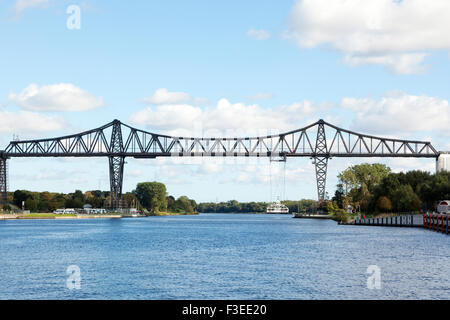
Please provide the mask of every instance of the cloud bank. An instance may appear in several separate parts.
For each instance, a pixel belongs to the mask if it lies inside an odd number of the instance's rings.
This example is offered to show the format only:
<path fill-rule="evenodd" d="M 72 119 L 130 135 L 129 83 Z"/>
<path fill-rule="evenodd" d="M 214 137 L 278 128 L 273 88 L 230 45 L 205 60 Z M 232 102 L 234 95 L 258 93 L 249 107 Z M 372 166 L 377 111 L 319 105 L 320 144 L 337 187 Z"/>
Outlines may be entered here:
<path fill-rule="evenodd" d="M 70 111 L 74 112 L 90 110 L 103 106 L 104 102 L 102 97 L 96 97 L 84 90 L 72 84 L 66 83 L 59 83 L 61 84 L 45 85 L 40 87 L 36 84 L 31 84 L 19 93 L 10 93 L 8 97 L 9 102 L 14 103 L 24 109 L 34 111 Z"/>
<path fill-rule="evenodd" d="M 444 0 L 405 0 L 401 1 L 387 0 L 298 0 L 291 10 L 289 20 L 289 34 L 301 48 L 314 48 L 320 46 L 327 46 L 342 52 L 344 56 L 344 61 L 351 65 L 370 64 L 382 65 L 388 68 L 394 73 L 405 74 L 419 73 L 425 70 L 423 63 L 426 56 L 433 50 L 450 50 L 450 38 L 447 34 L 450 27 L 450 1 Z"/>

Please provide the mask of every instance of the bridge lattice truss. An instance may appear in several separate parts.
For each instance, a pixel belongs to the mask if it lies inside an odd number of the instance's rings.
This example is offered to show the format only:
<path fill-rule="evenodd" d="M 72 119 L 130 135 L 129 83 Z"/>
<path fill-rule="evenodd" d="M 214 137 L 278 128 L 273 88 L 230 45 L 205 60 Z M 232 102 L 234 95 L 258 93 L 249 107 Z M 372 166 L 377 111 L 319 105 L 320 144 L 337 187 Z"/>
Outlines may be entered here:
<path fill-rule="evenodd" d="M 309 157 L 313 159 L 316 167 L 316 172 L 319 202 L 324 200 L 328 160 L 333 157 L 397 157 L 438 158 L 439 152 L 428 142 L 385 138 L 362 134 L 337 127 L 322 120 L 300 129 L 278 134 L 258 137 L 232 138 L 205 138 L 177 137 L 153 133 L 137 129 L 122 123 L 118 119 L 99 128 L 77 134 L 56 138 L 10 142 L 5 151 L 0 151 L 0 176 L 6 166 L 6 159 L 17 157 L 108 157 L 110 166 L 111 204 L 121 200 L 124 164 L 125 157 L 143 158 L 174 157 L 266 157 L 286 159 L 290 157 Z M 0 177 L 0 192 L 6 192 L 6 177 Z"/>

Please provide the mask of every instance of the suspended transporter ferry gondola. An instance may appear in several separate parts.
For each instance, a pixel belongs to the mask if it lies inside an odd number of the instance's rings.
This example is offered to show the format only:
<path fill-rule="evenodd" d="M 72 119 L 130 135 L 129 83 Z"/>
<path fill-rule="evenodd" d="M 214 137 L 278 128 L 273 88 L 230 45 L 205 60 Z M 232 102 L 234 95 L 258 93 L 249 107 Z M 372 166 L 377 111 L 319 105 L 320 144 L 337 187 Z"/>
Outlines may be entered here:
<path fill-rule="evenodd" d="M 269 205 L 266 210 L 266 213 L 273 214 L 288 214 L 289 212 L 289 208 L 283 204 L 282 205 L 278 199 L 276 202 L 269 204 Z"/>

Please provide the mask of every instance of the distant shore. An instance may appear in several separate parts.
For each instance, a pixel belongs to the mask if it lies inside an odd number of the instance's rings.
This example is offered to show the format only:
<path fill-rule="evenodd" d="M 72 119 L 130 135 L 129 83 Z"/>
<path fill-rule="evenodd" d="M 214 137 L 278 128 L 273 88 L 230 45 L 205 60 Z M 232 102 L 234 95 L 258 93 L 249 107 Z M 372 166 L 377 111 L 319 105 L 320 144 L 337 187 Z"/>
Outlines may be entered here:
<path fill-rule="evenodd" d="M 160 212 L 158 213 L 152 213 L 147 215 L 150 216 L 168 216 L 185 215 L 197 215 L 200 213 L 196 212 L 191 213 L 185 212 Z"/>
<path fill-rule="evenodd" d="M 81 219 L 111 219 L 109 218 L 119 219 L 124 217 L 128 218 L 133 216 L 118 214 L 120 213 L 114 214 L 89 215 L 85 214 L 61 214 L 61 215 L 49 213 L 33 213 L 31 214 L 0 214 L 0 220 L 40 220 L 42 219 L 47 220 L 62 219 L 60 220 Z M 191 213 L 183 212 L 162 212 L 145 215 L 140 215 L 136 217 L 157 216 L 164 216 L 187 215 L 198 215 L 198 212 Z"/>
<path fill-rule="evenodd" d="M 114 215 L 115 214 L 103 215 L 75 215 L 77 214 L 69 215 L 44 214 L 4 214 L 0 216 L 0 220 L 34 220 L 47 219 L 45 220 L 54 219 L 66 219 L 64 220 L 73 219 L 88 219 L 109 218 L 122 218 L 122 215 L 118 214 Z"/>

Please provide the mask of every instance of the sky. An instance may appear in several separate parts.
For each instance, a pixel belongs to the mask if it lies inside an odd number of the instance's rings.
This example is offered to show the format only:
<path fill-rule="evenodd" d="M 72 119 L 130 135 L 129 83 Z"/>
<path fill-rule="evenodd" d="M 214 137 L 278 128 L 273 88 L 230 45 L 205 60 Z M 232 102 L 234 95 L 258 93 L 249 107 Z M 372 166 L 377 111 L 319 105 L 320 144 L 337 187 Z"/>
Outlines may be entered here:
<path fill-rule="evenodd" d="M 150 132 L 189 136 L 247 136 L 257 132 L 263 135 L 295 129 L 323 119 L 340 127 L 372 135 L 430 141 L 440 151 L 450 151 L 450 36 L 450 2 L 446 0 L 393 0 L 203 1 L 130 1 L 0 0 L 0 149 L 4 149 L 13 138 L 32 139 L 62 136 L 101 126 L 115 119 Z M 124 192 L 132 191 L 139 181 L 162 181 L 173 196 L 186 195 L 199 201 L 272 201 L 279 197 L 283 199 L 317 198 L 314 167 L 308 158 L 288 159 L 287 163 L 271 163 L 266 159 L 153 159 L 139 160 L 126 158 Z M 9 160 L 9 190 L 23 189 L 35 191 L 72 192 L 76 189 L 84 191 L 96 189 L 109 190 L 108 160 L 101 158 L 74 159 L 70 158 L 20 159 Z M 382 162 L 396 172 L 419 169 L 435 172 L 435 160 L 357 158 L 329 160 L 327 187 L 330 198 L 334 193 L 338 173 L 353 164 Z"/>

